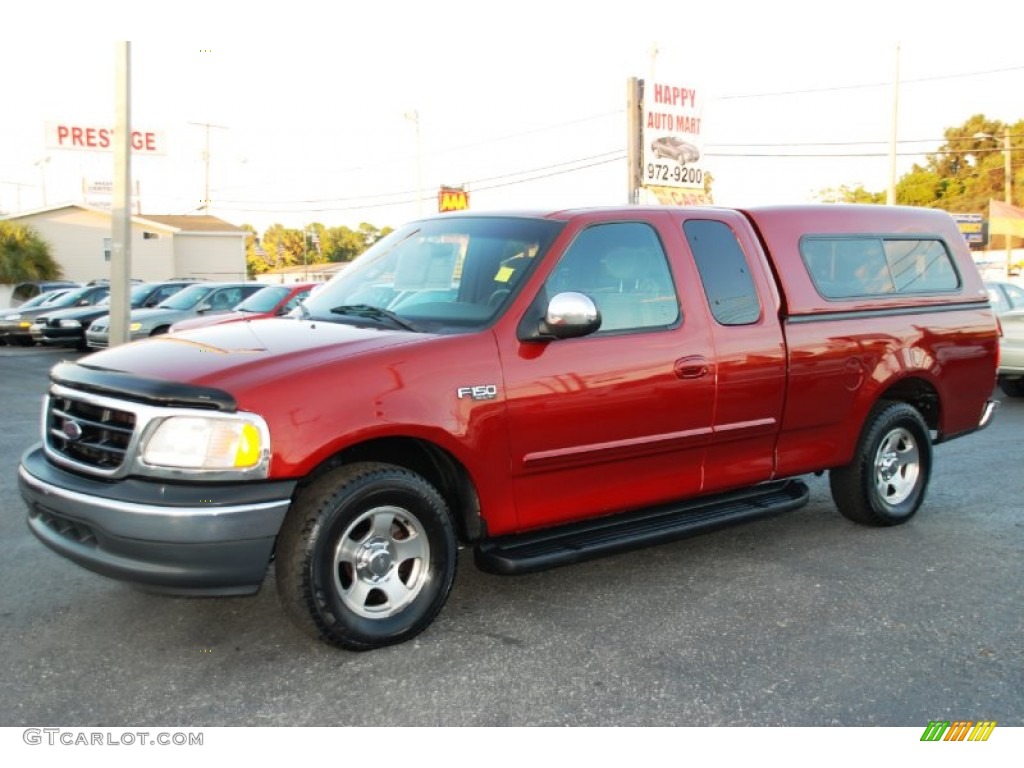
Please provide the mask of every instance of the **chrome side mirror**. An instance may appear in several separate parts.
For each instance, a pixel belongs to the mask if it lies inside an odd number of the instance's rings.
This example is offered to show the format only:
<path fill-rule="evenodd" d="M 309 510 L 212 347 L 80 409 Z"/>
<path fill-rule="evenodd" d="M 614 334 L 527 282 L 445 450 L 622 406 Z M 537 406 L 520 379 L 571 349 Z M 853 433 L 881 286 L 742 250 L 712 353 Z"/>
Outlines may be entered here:
<path fill-rule="evenodd" d="M 592 299 L 583 293 L 575 292 L 565 292 L 554 295 L 549 302 L 544 316 L 539 325 L 539 338 L 567 339 L 585 336 L 599 329 L 601 322 L 600 313 Z"/>

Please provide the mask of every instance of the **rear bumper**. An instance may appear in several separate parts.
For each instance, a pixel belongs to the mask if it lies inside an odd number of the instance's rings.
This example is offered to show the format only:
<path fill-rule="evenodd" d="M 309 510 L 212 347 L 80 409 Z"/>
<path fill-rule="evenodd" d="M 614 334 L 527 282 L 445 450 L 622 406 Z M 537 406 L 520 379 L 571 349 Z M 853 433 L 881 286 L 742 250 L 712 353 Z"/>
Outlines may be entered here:
<path fill-rule="evenodd" d="M 159 592 L 188 595 L 250 594 L 259 590 L 271 558 L 278 531 L 288 509 L 295 483 L 291 481 L 178 485 L 133 479 L 110 483 L 72 474 L 47 462 L 40 445 L 24 454 L 19 470 L 19 490 L 28 507 L 28 527 L 46 546 L 89 570 Z"/>

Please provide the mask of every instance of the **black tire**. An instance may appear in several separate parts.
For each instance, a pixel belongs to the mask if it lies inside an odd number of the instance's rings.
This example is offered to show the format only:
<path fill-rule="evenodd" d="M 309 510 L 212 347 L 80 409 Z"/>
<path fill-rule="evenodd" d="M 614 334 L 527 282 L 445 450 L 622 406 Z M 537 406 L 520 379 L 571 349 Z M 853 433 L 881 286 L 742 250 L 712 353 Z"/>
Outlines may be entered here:
<path fill-rule="evenodd" d="M 998 385 L 1001 391 L 1006 395 L 1013 398 L 1017 398 L 1024 397 L 1024 378 L 1010 378 L 1000 377 L 998 380 Z"/>
<path fill-rule="evenodd" d="M 918 411 L 908 404 L 882 401 L 870 412 L 861 434 L 853 461 L 847 466 L 830 470 L 830 488 L 836 506 L 845 517 L 860 524 L 875 526 L 890 526 L 905 523 L 915 514 L 924 498 L 930 475 L 932 460 L 932 445 L 928 428 Z"/>
<path fill-rule="evenodd" d="M 300 627 L 318 639 L 349 650 L 366 650 L 405 641 L 423 631 L 441 611 L 453 584 L 457 562 L 457 542 L 446 503 L 434 487 L 416 473 L 389 464 L 359 463 L 332 470 L 299 493 L 286 518 L 277 541 L 275 569 L 278 594 L 285 608 Z"/>
<path fill-rule="evenodd" d="M 163 335 L 169 332 L 170 326 L 161 326 L 156 328 L 151 332 L 150 336 L 152 337 L 156 336 Z"/>

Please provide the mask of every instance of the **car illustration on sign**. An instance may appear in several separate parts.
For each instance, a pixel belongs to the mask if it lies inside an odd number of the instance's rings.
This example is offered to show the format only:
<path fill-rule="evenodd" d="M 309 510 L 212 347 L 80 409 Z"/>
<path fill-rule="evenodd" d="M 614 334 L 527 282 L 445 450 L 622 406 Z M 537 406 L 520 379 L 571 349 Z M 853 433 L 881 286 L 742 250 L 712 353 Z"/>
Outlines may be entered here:
<path fill-rule="evenodd" d="M 700 157 L 700 151 L 697 147 L 674 136 L 664 136 L 653 141 L 651 145 L 652 153 L 659 158 L 669 158 L 683 164 L 697 161 Z"/>

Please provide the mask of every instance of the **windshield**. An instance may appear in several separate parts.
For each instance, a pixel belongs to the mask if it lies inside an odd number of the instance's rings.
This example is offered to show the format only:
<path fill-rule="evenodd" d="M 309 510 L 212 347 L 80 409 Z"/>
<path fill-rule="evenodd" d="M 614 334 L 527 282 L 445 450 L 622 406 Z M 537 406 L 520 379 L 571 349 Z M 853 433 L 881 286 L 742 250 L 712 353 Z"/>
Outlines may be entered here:
<path fill-rule="evenodd" d="M 539 255 L 545 253 L 564 223 L 545 219 L 502 217 L 462 217 L 451 214 L 406 225 L 382 239 L 304 302 L 307 317 L 337 322 L 448 333 L 480 329 L 492 321 L 515 293 Z"/>
<path fill-rule="evenodd" d="M 188 287 L 174 294 L 174 295 L 158 304 L 158 308 L 163 308 L 179 310 L 187 310 L 192 308 L 198 304 L 206 295 L 217 286 L 207 285 L 197 285 Z"/>
<path fill-rule="evenodd" d="M 94 293 L 93 288 L 89 286 L 70 291 L 47 305 L 54 307 L 68 307 L 73 306 L 86 297 Z M 97 302 L 100 297 L 96 297 Z"/>
<path fill-rule="evenodd" d="M 279 302 L 289 294 L 291 289 L 286 286 L 269 286 L 256 292 L 235 307 L 235 311 L 262 313 L 269 312 L 275 308 Z"/>
<path fill-rule="evenodd" d="M 67 289 L 46 292 L 38 295 L 22 303 L 17 309 L 24 310 L 37 307 L 45 306 L 55 301 L 61 296 L 67 293 Z"/>

